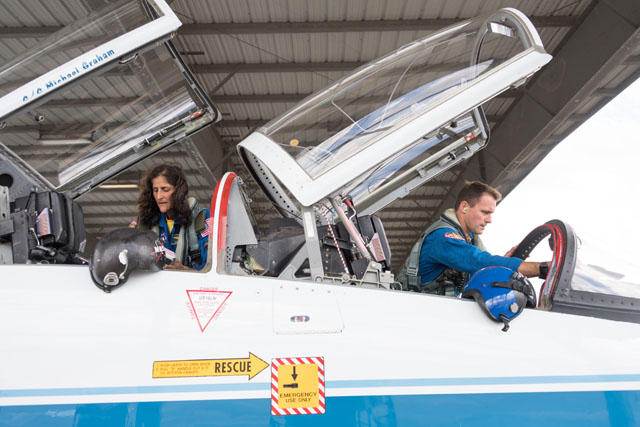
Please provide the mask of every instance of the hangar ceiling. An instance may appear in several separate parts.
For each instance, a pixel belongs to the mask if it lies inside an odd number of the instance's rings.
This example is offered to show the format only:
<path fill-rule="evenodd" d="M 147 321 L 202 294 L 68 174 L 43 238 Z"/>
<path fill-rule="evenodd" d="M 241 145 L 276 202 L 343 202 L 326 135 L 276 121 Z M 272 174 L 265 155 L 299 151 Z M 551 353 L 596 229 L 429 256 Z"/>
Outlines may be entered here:
<path fill-rule="evenodd" d="M 531 18 L 553 60 L 525 86 L 505 93 L 483 106 L 493 132 L 488 147 L 468 161 L 443 174 L 380 212 L 393 253 L 395 270 L 402 263 L 415 239 L 443 210 L 452 205 L 455 194 L 465 180 L 483 180 L 507 195 L 557 144 L 640 75 L 640 2 L 624 0 L 509 0 L 474 1 L 470 0 L 372 0 L 299 2 L 295 0 L 167 0 L 183 23 L 173 42 L 223 114 L 222 121 L 192 137 L 190 141 L 156 155 L 81 198 L 88 234 L 96 239 L 114 229 L 126 226 L 136 215 L 137 189 L 116 186 L 136 184 L 141 172 L 153 164 L 170 161 L 181 163 L 187 174 L 192 192 L 204 206 L 208 204 L 216 181 L 225 171 L 234 171 L 244 178 L 258 221 L 263 225 L 276 213 L 245 170 L 236 154 L 235 145 L 262 125 L 294 106 L 297 102 L 371 60 L 440 28 L 505 7 L 515 7 Z M 0 60 L 6 62 L 41 42 L 44 38 L 103 4 L 109 0 L 4 0 L 0 5 Z M 56 155 L 56 146 L 17 146 L 12 147 L 17 153 L 34 161 Z M 127 102 L 126 96 L 95 100 L 74 100 L 74 108 L 93 108 L 96 104 L 117 106 Z"/>

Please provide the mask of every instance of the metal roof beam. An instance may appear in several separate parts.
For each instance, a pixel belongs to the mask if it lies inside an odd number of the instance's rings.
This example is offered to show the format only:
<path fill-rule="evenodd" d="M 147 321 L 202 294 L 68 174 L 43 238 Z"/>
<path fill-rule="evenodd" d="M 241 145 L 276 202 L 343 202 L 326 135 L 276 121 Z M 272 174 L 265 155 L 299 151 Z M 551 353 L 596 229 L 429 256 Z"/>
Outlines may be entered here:
<path fill-rule="evenodd" d="M 271 73 L 294 72 L 322 72 L 343 71 L 341 72 L 351 71 L 367 63 L 360 61 L 352 61 L 350 62 L 293 62 L 271 63 L 241 63 L 219 64 L 212 63 L 208 64 L 198 64 L 190 65 L 190 68 L 196 73 L 204 74 L 219 73 Z"/>
<path fill-rule="evenodd" d="M 379 216 L 386 221 L 384 217 L 388 214 L 396 214 L 409 213 L 424 214 L 425 212 L 429 212 L 434 209 L 430 207 L 426 207 L 417 206 L 413 207 L 388 207 L 376 213 L 377 216 Z"/>
<path fill-rule="evenodd" d="M 138 217 L 138 212 L 135 210 L 128 210 L 130 211 L 114 213 L 113 212 L 97 213 L 86 213 L 82 215 L 86 223 L 94 224 L 102 222 L 106 219 L 113 220 L 118 220 L 123 219 L 127 222 L 134 218 Z M 129 207 L 135 207 L 135 204 L 131 205 L 130 203 Z"/>
<path fill-rule="evenodd" d="M 120 124 L 116 122 L 110 123 L 96 123 L 74 124 L 46 125 L 28 125 L 8 126 L 2 130 L 2 133 L 18 134 L 23 133 L 37 133 L 41 135 L 73 135 L 88 134 L 97 129 L 105 127 L 112 128 L 117 128 Z M 247 126 L 252 128 L 266 123 L 270 120 L 262 119 L 247 119 L 243 120 L 229 120 L 216 123 L 215 126 L 220 128 L 237 127 L 243 127 Z"/>
<path fill-rule="evenodd" d="M 33 162 L 60 161 L 61 157 L 65 160 L 70 155 L 68 151 L 72 146 L 66 145 L 57 145 L 43 146 L 39 147 L 53 152 L 33 154 L 27 154 L 27 152 L 33 152 L 35 146 L 32 145 L 28 146 L 15 147 L 21 150 L 14 150 L 22 159 L 28 162 Z M 173 152 L 165 151 L 154 154 L 154 159 L 172 160 L 180 158 L 183 159 L 190 156 L 184 152 Z"/>
<path fill-rule="evenodd" d="M 443 199 L 446 195 L 422 195 L 410 194 L 393 203 L 397 203 L 403 201 L 439 201 Z M 428 182 L 419 188 L 427 188 L 428 186 L 435 187 L 443 187 L 445 188 L 452 183 L 449 182 Z M 382 211 L 385 212 L 384 208 Z"/>
<path fill-rule="evenodd" d="M 236 127 L 241 128 L 249 128 L 251 129 L 262 126 L 273 119 L 239 119 L 237 120 L 223 120 L 217 123 L 215 126 L 226 128 L 232 128 Z M 346 121 L 325 121 L 323 122 L 317 122 L 313 127 L 314 129 L 325 128 L 335 132 L 344 126 L 351 123 Z M 486 115 L 488 122 L 495 122 L 501 117 L 498 115 Z M 295 127 L 291 127 L 291 131 L 298 130 L 304 130 Z M 8 129 L 7 132 L 11 132 Z"/>
<path fill-rule="evenodd" d="M 92 98 L 70 99 L 57 99 L 51 100 L 45 103 L 39 108 L 62 107 L 72 107 L 79 108 L 97 106 L 97 107 L 112 106 L 120 106 L 130 104 L 141 98 L 139 97 L 106 97 L 104 98 Z"/>
<path fill-rule="evenodd" d="M 0 28 L 0 39 L 10 39 L 33 38 L 44 38 L 60 30 L 65 27 L 59 26 L 31 26 L 27 27 L 4 27 Z"/>
<path fill-rule="evenodd" d="M 239 35 L 244 34 L 288 34 L 311 33 L 331 33 L 362 32 L 433 31 L 465 21 L 470 18 L 438 18 L 434 19 L 402 20 L 376 20 L 342 21 L 304 22 L 238 23 L 186 24 L 177 31 L 181 35 L 204 35 L 227 34 Z M 577 16 L 535 16 L 530 18 L 536 27 L 572 27 L 577 21 Z"/>
<path fill-rule="evenodd" d="M 211 73 L 217 74 L 222 73 L 262 73 L 303 72 L 347 72 L 369 63 L 369 61 L 348 61 L 338 62 L 281 62 L 259 63 L 227 63 L 190 64 L 190 69 L 196 73 L 206 74 Z M 467 68 L 470 64 L 459 62 L 454 62 L 450 63 L 428 64 L 418 67 L 412 69 L 408 74 L 420 74 L 426 72 L 444 72 L 460 70 Z"/>
<path fill-rule="evenodd" d="M 136 187 L 137 188 L 119 188 L 117 189 L 99 186 L 87 194 L 93 195 L 103 193 L 103 192 L 110 193 L 134 193 L 138 194 L 140 190 Z M 204 191 L 208 191 L 212 192 L 213 188 L 206 186 L 190 186 L 189 188 L 190 192 Z M 105 205 L 108 206 L 108 202 L 105 202 Z M 80 201 L 81 206 L 83 201 Z M 105 184 L 108 185 L 108 183 Z"/>
<path fill-rule="evenodd" d="M 313 94 L 311 93 L 305 93 L 301 94 L 274 94 L 252 95 L 212 95 L 213 101 L 218 104 L 230 104 L 263 103 L 288 102 L 296 103 Z M 376 102 L 384 99 L 388 99 L 388 96 L 371 96 L 367 97 L 363 97 L 358 99 L 359 102 Z M 517 96 L 518 89 L 514 89 L 503 92 L 495 98 L 513 98 Z"/>
<path fill-rule="evenodd" d="M 227 34 L 231 35 L 254 34 L 289 34 L 312 33 L 326 33 L 400 31 L 432 31 L 459 23 L 470 18 L 437 18 L 435 19 L 401 20 L 372 20 L 350 21 L 290 22 L 246 23 L 215 23 L 185 24 L 178 31 L 178 35 L 204 35 Z M 32 26 L 28 27 L 8 27 L 0 28 L 0 39 L 39 38 L 46 37 L 63 28 L 62 26 Z M 536 27 L 571 27 L 577 22 L 578 16 L 535 16 L 530 18 Z"/>

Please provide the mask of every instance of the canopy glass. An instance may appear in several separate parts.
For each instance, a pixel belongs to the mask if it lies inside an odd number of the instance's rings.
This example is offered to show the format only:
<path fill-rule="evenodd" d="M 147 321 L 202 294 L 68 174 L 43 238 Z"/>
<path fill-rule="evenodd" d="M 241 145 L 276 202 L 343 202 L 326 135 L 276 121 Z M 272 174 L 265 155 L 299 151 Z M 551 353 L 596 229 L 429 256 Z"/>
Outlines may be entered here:
<path fill-rule="evenodd" d="M 180 24 L 164 2 L 117 1 L 92 12 L 87 18 L 57 32 L 42 43 L 43 49 L 28 52 L 0 70 L 0 85 L 5 93 L 13 87 L 18 86 L 2 98 L 0 104 L 6 112 L 0 132 L 0 141 L 50 184 L 49 188 L 66 192 L 75 198 L 127 167 L 220 118 L 220 114 L 188 70 L 170 41 L 165 41 Z"/>
<path fill-rule="evenodd" d="M 524 15 L 512 9 L 504 9 L 492 15 L 463 22 L 416 41 L 364 66 L 275 119 L 244 140 L 239 146 L 240 154 L 263 187 L 270 186 L 274 178 L 303 206 L 308 206 L 328 196 L 351 197 L 356 205 L 370 213 L 380 209 L 437 174 L 453 166 L 486 145 L 489 135 L 489 126 L 480 105 L 511 87 L 519 85 L 551 58 L 544 50 L 535 29 Z M 269 177 L 261 173 L 265 169 L 270 171 Z"/>

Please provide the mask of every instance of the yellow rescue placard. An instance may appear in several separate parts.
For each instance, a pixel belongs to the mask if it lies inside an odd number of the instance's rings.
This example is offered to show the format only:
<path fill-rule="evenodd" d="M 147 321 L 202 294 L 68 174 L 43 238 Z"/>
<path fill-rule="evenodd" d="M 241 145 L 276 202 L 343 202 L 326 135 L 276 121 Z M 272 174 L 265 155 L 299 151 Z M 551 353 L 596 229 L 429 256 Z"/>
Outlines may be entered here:
<path fill-rule="evenodd" d="M 277 383 L 272 381 L 272 415 L 281 415 L 325 414 L 324 375 L 324 357 L 293 357 L 272 359 L 272 380 L 277 379 Z"/>
<path fill-rule="evenodd" d="M 191 360 L 157 361 L 153 362 L 153 369 L 152 378 L 158 378 L 194 377 L 213 376 L 231 376 L 248 375 L 248 379 L 250 380 L 270 365 L 250 352 L 248 358 L 232 359 L 213 359 Z"/>

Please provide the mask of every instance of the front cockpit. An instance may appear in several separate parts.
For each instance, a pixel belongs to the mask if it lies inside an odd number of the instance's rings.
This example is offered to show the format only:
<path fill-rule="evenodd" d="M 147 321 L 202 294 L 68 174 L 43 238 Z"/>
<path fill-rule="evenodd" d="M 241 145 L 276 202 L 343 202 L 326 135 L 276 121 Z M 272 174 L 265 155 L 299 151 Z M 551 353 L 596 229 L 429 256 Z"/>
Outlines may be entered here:
<path fill-rule="evenodd" d="M 344 78 L 304 100 L 295 107 L 256 131 L 238 145 L 238 152 L 249 172 L 283 217 L 272 221 L 262 242 L 248 244 L 232 258 L 245 266 L 258 266 L 256 272 L 277 276 L 292 271 L 294 275 L 306 270 L 313 281 L 361 281 L 376 276 L 380 287 L 391 288 L 397 286 L 390 275 L 391 255 L 382 223 L 376 213 L 421 185 L 473 156 L 489 142 L 489 127 L 481 104 L 520 84 L 550 60 L 529 20 L 516 10 L 504 9 L 490 16 L 467 21 L 416 41 L 356 70 Z M 298 236 L 285 260 L 274 258 L 275 249 L 291 239 Z M 435 57 L 452 58 L 444 64 Z"/>

